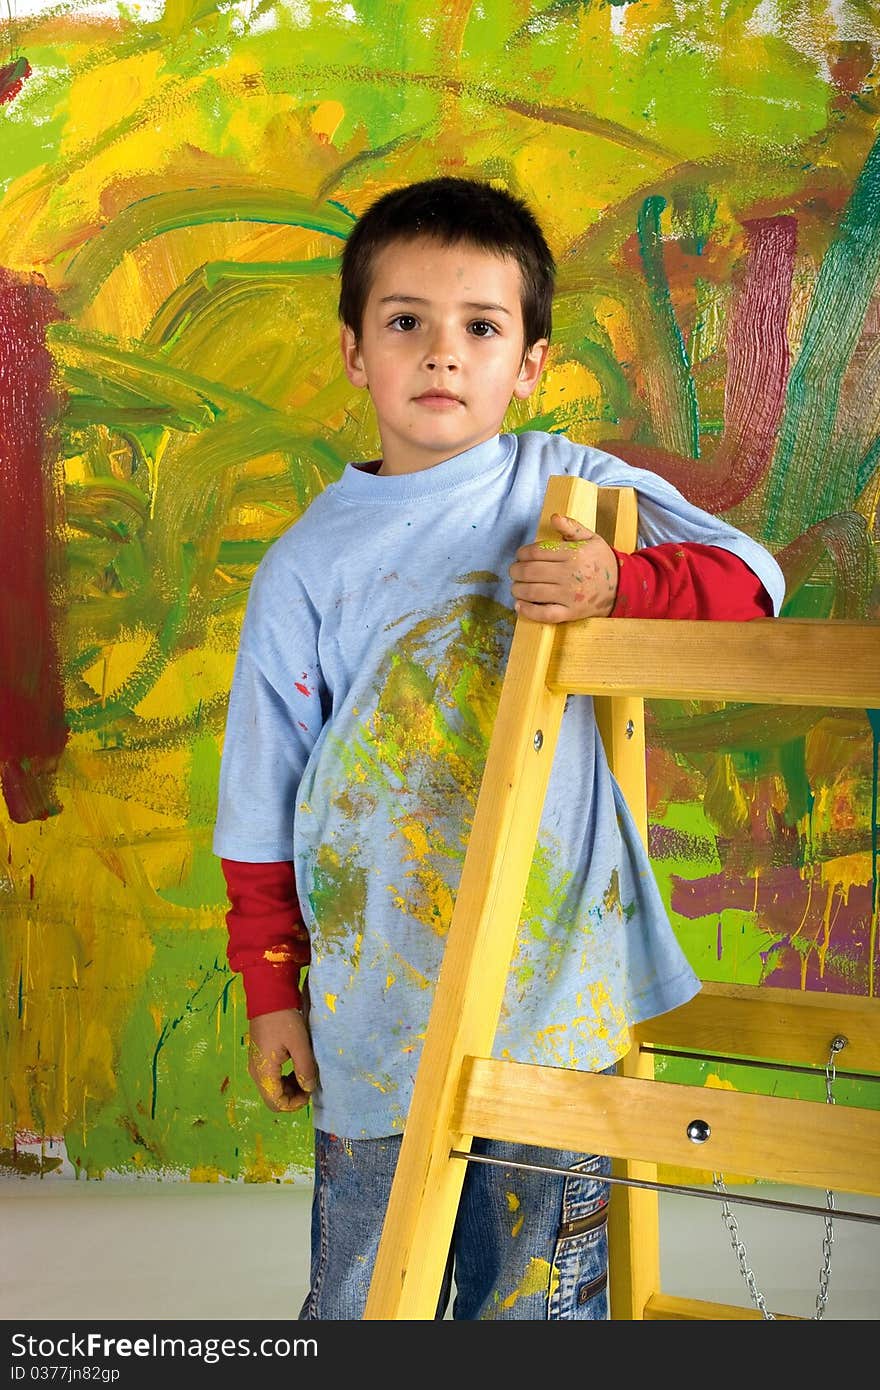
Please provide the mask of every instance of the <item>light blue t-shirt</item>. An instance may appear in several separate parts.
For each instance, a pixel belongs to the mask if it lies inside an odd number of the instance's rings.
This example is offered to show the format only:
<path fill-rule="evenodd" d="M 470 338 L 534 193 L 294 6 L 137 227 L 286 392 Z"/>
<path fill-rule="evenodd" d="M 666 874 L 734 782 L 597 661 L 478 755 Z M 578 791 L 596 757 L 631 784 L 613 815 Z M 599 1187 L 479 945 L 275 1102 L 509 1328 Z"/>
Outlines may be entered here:
<path fill-rule="evenodd" d="M 597 450 L 545 432 L 502 435 L 424 471 L 382 477 L 352 464 L 267 551 L 252 580 L 231 692 L 213 846 L 216 855 L 249 863 L 291 859 L 312 948 L 310 1026 L 321 1081 L 312 1101 L 315 1126 L 348 1138 L 381 1137 L 403 1130 L 466 847 L 514 624 L 508 569 L 518 548 L 534 539 L 549 477 L 563 473 L 638 490 L 639 546 L 675 541 L 715 545 L 739 555 L 761 579 L 778 613 L 785 589 L 781 570 L 767 550 L 743 533 L 690 504 L 667 481 Z M 494 1050 L 500 1058 L 587 1070 L 604 1070 L 628 1050 L 630 1025 L 680 1006 L 701 987 L 670 926 L 640 835 L 607 764 L 589 696 L 570 696 L 563 718 Z"/>

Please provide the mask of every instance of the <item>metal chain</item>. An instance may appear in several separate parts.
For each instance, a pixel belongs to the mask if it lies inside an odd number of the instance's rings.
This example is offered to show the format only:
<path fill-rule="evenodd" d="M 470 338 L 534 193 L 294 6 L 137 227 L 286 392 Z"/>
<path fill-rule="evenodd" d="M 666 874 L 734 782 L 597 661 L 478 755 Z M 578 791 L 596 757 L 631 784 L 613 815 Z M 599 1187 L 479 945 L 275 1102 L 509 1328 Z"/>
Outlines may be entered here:
<path fill-rule="evenodd" d="M 740 1238 L 737 1222 L 727 1201 L 722 1201 L 721 1208 L 722 1216 L 731 1238 L 732 1247 L 737 1257 L 742 1275 L 753 1301 L 765 1320 L 776 1320 L 776 1315 L 768 1310 L 765 1297 L 758 1289 L 755 1276 L 749 1264 L 746 1248 Z M 832 1215 L 835 1201 L 834 1191 L 826 1190 L 826 1206 L 829 1214 L 823 1219 L 824 1233 L 822 1245 L 823 1262 L 819 1274 L 819 1280 L 815 1306 L 816 1310 L 812 1320 L 821 1320 L 824 1315 L 828 1297 L 831 1271 L 831 1255 L 834 1236 Z M 825 1068 L 826 1104 L 836 1104 L 833 1092 L 833 1086 L 836 1076 L 834 1057 L 847 1045 L 847 1038 L 837 1034 L 831 1041 L 829 1058 Z M 722 1175 L 713 1172 L 713 1185 L 718 1194 L 727 1195 Z"/>

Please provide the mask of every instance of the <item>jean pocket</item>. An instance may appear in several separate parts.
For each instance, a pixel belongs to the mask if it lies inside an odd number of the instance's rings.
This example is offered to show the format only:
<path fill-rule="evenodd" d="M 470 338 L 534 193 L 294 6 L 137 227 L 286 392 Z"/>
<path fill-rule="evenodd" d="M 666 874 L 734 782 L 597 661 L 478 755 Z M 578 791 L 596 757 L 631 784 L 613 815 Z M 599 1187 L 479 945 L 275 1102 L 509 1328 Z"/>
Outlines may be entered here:
<path fill-rule="evenodd" d="M 566 1179 L 560 1225 L 558 1229 L 553 1261 L 553 1277 L 548 1307 L 548 1320 L 606 1320 L 608 1316 L 608 1252 L 607 1231 L 609 1184 L 604 1180 L 610 1169 L 610 1161 L 602 1156 L 573 1166 L 572 1173 L 577 1175 Z"/>

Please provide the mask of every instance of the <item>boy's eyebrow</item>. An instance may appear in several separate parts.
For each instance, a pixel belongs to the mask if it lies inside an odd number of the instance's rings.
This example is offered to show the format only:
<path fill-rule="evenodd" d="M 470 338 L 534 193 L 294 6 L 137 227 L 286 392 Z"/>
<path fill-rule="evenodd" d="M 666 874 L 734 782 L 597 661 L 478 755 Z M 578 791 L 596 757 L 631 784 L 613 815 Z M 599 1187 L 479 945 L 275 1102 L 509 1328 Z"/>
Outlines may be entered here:
<path fill-rule="evenodd" d="M 430 301 L 422 297 L 397 293 L 383 296 L 378 303 L 384 304 L 389 302 L 415 304 L 425 304 Z M 501 304 L 486 302 L 465 302 L 463 307 L 473 310 L 484 311 L 496 311 L 512 316 L 512 311 Z"/>

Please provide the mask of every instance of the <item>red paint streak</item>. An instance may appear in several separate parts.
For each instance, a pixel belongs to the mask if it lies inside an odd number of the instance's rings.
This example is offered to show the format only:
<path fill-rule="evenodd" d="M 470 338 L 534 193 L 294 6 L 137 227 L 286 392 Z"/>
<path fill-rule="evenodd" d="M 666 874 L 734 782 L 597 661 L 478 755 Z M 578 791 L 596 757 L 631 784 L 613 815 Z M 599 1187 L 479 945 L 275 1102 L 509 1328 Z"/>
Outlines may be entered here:
<path fill-rule="evenodd" d="M 729 510 L 750 495 L 766 472 L 771 459 L 782 414 L 790 365 L 790 353 L 787 330 L 797 235 L 796 223 L 792 217 L 759 219 L 744 224 L 749 244 L 743 284 L 734 299 L 727 345 L 728 365 L 724 406 L 725 430 L 712 464 L 722 479 L 715 497 L 715 508 L 720 511 Z"/>
<path fill-rule="evenodd" d="M 305 685 L 299 682 L 295 682 L 296 689 L 306 696 L 310 696 L 311 693 Z"/>
<path fill-rule="evenodd" d="M 787 328 L 797 232 L 794 218 L 785 216 L 755 220 L 744 224 L 747 237 L 747 254 L 744 269 L 732 303 L 727 341 L 727 372 L 724 409 L 725 429 L 713 454 L 709 441 L 703 441 L 704 455 L 698 462 L 652 446 L 620 441 L 601 442 L 598 446 L 634 465 L 656 472 L 679 489 L 693 503 L 717 514 L 730 510 L 752 494 L 769 467 L 784 404 L 790 361 Z"/>
<path fill-rule="evenodd" d="M 35 881 L 33 873 L 29 877 L 29 896 L 31 901 L 33 901 L 35 894 Z"/>
<path fill-rule="evenodd" d="M 57 450 L 51 426 L 60 404 L 52 385 L 52 360 L 45 343 L 46 325 L 62 317 L 54 298 L 39 275 L 19 279 L 0 266 L 0 594 L 0 782 L 11 820 L 19 823 L 43 819 L 61 809 L 54 796 L 54 771 L 69 734 L 64 720 L 64 695 L 53 625 L 54 613 L 49 591 L 59 576 L 60 495 L 55 472 Z"/>
<path fill-rule="evenodd" d="M 297 721 L 299 726 L 305 731 L 308 732 L 308 726 L 301 721 Z"/>
<path fill-rule="evenodd" d="M 871 44 L 866 41 L 850 41 L 831 46 L 829 57 L 829 74 L 838 92 L 849 98 L 865 90 L 868 85 L 873 62 L 873 52 Z M 836 102 L 840 109 L 847 109 L 846 102 Z"/>
<path fill-rule="evenodd" d="M 779 552 L 777 558 L 786 580 L 786 595 L 790 596 L 806 583 L 828 554 L 832 556 L 837 579 L 831 617 L 853 619 L 862 618 L 870 609 L 874 581 L 873 566 L 870 560 L 871 540 L 865 519 L 857 513 L 846 513 L 817 522 Z"/>
<path fill-rule="evenodd" d="M 0 67 L 0 104 L 11 102 L 21 90 L 24 82 L 31 74 L 32 70 L 26 58 L 20 58 Z"/>

